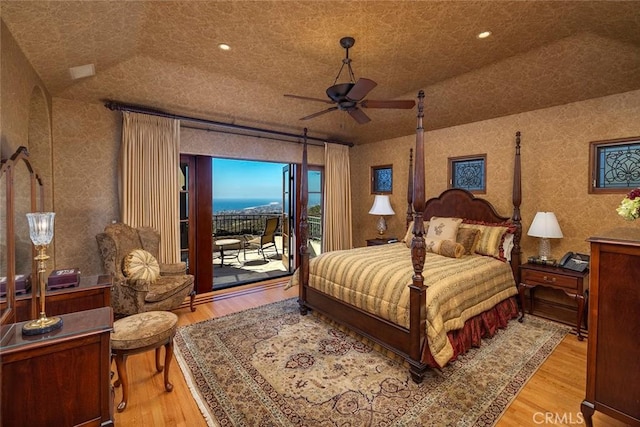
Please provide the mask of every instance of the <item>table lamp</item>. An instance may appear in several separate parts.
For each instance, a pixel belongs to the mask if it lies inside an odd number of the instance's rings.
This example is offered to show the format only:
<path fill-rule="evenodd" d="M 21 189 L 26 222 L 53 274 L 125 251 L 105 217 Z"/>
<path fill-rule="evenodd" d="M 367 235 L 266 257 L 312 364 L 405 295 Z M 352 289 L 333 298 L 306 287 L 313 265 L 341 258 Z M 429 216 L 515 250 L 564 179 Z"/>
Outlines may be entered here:
<path fill-rule="evenodd" d="M 62 327 L 62 319 L 58 317 L 47 318 L 45 311 L 45 283 L 46 261 L 49 257 L 46 253 L 46 249 L 51 242 L 53 237 L 55 212 L 46 212 L 44 213 L 28 213 L 26 214 L 29 225 L 29 231 L 32 242 L 39 254 L 34 258 L 37 262 L 37 267 L 40 302 L 40 313 L 39 318 L 24 324 L 22 331 L 23 335 L 34 335 L 43 334 L 57 329 Z"/>
<path fill-rule="evenodd" d="M 538 237 L 540 238 L 539 247 L 539 258 L 544 261 L 548 260 L 550 256 L 550 238 L 562 238 L 563 235 L 554 212 L 537 212 L 531 225 L 527 233 L 529 236 Z"/>
<path fill-rule="evenodd" d="M 369 214 L 380 215 L 377 225 L 378 235 L 383 236 L 386 230 L 387 229 L 385 220 L 383 215 L 394 215 L 395 213 L 392 208 L 390 204 L 389 195 L 375 195 L 374 202 L 372 208 L 370 209 Z"/>

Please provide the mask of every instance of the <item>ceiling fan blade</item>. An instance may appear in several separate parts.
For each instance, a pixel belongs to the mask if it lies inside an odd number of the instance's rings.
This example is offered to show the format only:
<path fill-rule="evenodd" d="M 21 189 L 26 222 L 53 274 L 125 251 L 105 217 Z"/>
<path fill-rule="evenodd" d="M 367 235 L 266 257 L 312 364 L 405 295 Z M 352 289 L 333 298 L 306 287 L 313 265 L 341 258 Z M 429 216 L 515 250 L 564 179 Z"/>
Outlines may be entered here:
<path fill-rule="evenodd" d="M 377 84 L 377 83 L 369 79 L 364 78 L 360 78 L 346 95 L 346 98 L 351 101 L 359 101 L 363 99 Z"/>
<path fill-rule="evenodd" d="M 415 105 L 415 101 L 411 100 L 365 100 L 360 103 L 360 107 L 369 108 L 379 108 L 402 109 L 412 109 Z"/>
<path fill-rule="evenodd" d="M 351 116 L 353 118 L 360 124 L 364 124 L 370 122 L 371 120 L 361 109 L 357 108 L 353 109 L 347 111 Z"/>
<path fill-rule="evenodd" d="M 300 119 L 301 120 L 308 120 L 316 117 L 329 112 L 332 111 L 339 109 L 337 108 L 339 107 L 335 106 L 325 110 L 306 116 Z"/>
<path fill-rule="evenodd" d="M 335 103 L 334 102 L 330 100 L 314 98 L 310 97 L 299 96 L 297 95 L 286 94 L 283 96 L 287 97 L 305 100 L 307 100 L 325 103 L 331 104 Z"/>

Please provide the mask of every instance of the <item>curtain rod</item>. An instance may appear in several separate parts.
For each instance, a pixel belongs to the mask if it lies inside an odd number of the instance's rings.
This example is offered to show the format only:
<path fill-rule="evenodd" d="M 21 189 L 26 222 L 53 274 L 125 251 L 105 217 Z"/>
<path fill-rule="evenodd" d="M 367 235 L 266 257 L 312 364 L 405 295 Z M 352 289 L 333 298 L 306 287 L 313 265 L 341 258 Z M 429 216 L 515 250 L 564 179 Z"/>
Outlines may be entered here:
<path fill-rule="evenodd" d="M 110 100 L 105 102 L 104 106 L 113 111 L 124 111 L 152 115 L 166 118 L 177 119 L 181 121 L 186 121 L 211 125 L 221 127 L 260 133 L 264 134 L 275 135 L 292 138 L 301 139 L 304 135 L 242 125 L 233 124 L 198 118 L 181 115 L 173 114 L 145 107 L 125 104 Z M 307 136 L 307 140 L 310 140 L 325 143 L 333 143 L 353 147 L 353 143 L 346 142 L 338 140 L 325 139 L 311 136 Z M 238 135 L 254 137 L 259 137 L 261 136 L 248 135 L 226 131 L 218 131 L 220 132 Z M 212 129 L 201 128 L 185 126 L 194 129 L 198 129 L 208 131 L 212 131 Z M 300 142 L 298 141 L 291 141 L 280 139 L 281 141 L 290 142 Z"/>

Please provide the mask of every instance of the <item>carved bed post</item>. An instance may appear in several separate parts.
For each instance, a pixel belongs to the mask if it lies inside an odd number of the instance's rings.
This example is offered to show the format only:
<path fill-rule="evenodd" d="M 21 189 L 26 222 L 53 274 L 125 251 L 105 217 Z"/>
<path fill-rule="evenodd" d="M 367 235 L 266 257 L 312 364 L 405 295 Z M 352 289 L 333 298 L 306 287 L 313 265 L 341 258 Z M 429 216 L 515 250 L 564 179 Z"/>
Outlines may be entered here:
<path fill-rule="evenodd" d="M 425 260 L 425 250 L 423 214 L 425 206 L 425 182 L 424 159 L 424 130 L 423 126 L 424 106 L 424 91 L 420 90 L 418 94 L 418 109 L 417 118 L 415 164 L 413 183 L 413 212 L 414 221 L 413 232 L 414 236 L 411 245 L 412 262 L 414 271 L 413 280 L 410 286 L 410 330 L 411 342 L 409 352 L 410 375 L 415 382 L 421 382 L 428 366 L 420 362 L 423 347 L 426 343 L 426 293 L 427 289 L 424 283 L 424 278 L 422 274 Z"/>
<path fill-rule="evenodd" d="M 405 230 L 410 223 L 413 219 L 413 177 L 413 148 L 411 148 L 410 151 L 408 174 L 407 208 Z"/>
<path fill-rule="evenodd" d="M 515 140 L 516 146 L 514 164 L 513 193 L 512 197 L 513 207 L 512 222 L 518 229 L 514 237 L 514 246 L 512 253 L 511 263 L 515 278 L 516 286 L 520 283 L 520 277 L 519 268 L 521 261 L 521 249 L 520 244 L 522 224 L 521 223 L 520 207 L 522 198 L 521 181 L 521 162 L 520 149 L 521 135 L 520 131 L 517 131 Z"/>
<path fill-rule="evenodd" d="M 306 315 L 308 310 L 306 304 L 306 289 L 309 279 L 309 263 L 308 240 L 308 214 L 307 210 L 308 198 L 308 185 L 307 181 L 308 177 L 307 140 L 307 128 L 304 128 L 303 141 L 303 147 L 300 182 L 300 215 L 299 238 L 299 254 L 301 258 L 301 264 L 299 274 L 299 297 L 298 301 L 301 314 Z"/>

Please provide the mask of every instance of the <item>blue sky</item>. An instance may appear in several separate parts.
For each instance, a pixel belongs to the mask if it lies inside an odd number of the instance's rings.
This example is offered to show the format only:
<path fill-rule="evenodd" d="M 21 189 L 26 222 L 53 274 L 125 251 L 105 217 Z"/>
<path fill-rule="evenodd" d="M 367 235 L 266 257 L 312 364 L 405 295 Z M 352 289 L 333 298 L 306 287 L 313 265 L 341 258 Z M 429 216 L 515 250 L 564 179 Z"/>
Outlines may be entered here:
<path fill-rule="evenodd" d="M 273 198 L 278 201 L 282 196 L 282 170 L 285 165 L 280 163 L 261 162 L 213 158 L 213 193 L 215 199 L 260 198 Z"/>

